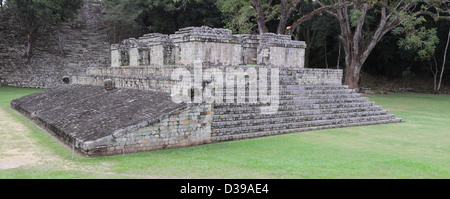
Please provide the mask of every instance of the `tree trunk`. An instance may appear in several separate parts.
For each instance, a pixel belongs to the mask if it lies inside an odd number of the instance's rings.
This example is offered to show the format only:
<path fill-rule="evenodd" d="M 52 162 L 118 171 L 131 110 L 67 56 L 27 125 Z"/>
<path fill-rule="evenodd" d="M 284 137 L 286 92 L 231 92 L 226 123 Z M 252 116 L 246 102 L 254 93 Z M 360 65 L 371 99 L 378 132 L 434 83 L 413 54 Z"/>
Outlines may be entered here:
<path fill-rule="evenodd" d="M 362 65 L 363 64 L 359 63 L 356 59 L 353 59 L 351 64 L 346 68 L 345 82 L 344 84 L 348 85 L 350 89 L 358 89 L 360 77 L 360 69 Z"/>
<path fill-rule="evenodd" d="M 295 30 L 295 36 L 294 40 L 299 41 L 300 39 L 300 27 L 297 27 Z"/>
<path fill-rule="evenodd" d="M 259 33 L 262 34 L 266 33 L 266 30 L 264 14 L 262 9 L 260 0 L 254 0 L 252 4 L 253 8 L 256 10 L 257 14 L 257 21 Z"/>
<path fill-rule="evenodd" d="M 301 0 L 281 0 L 281 4 L 280 21 L 277 28 L 277 34 L 283 34 L 288 35 L 292 33 L 296 28 L 297 27 L 292 27 L 289 32 L 286 29 L 286 25 L 289 18 L 292 12 L 299 3 L 301 3 Z"/>
<path fill-rule="evenodd" d="M 435 72 L 434 75 L 434 90 L 437 91 L 437 80 L 438 70 L 438 66 L 435 56 L 433 57 L 434 61 Z"/>
<path fill-rule="evenodd" d="M 338 53 L 337 64 L 336 68 L 339 69 L 340 60 L 341 54 L 341 45 L 340 41 L 338 41 L 339 43 L 339 49 Z"/>
<path fill-rule="evenodd" d="M 328 65 L 327 54 L 327 44 L 326 37 L 325 37 L 324 42 L 324 51 L 325 61 L 326 69 L 330 68 L 329 67 Z M 326 35 L 328 33 L 324 34 Z"/>
<path fill-rule="evenodd" d="M 325 44 L 324 48 L 324 52 L 325 60 L 326 69 L 330 68 L 329 67 L 327 59 L 327 49 Z"/>
<path fill-rule="evenodd" d="M 304 65 L 305 69 L 306 67 L 310 67 L 310 63 L 309 63 L 310 61 L 310 57 L 309 59 L 310 55 L 311 48 L 310 46 L 312 45 L 307 45 L 305 50 Z"/>
<path fill-rule="evenodd" d="M 304 26 L 306 27 L 301 30 L 302 31 L 304 39 L 307 44 L 311 44 L 314 40 L 316 35 L 316 31 L 314 31 L 310 30 L 309 26 Z M 310 67 L 310 58 L 311 45 L 307 45 L 305 51 L 305 58 L 304 63 L 305 67 Z M 300 33 L 300 26 L 298 26 L 299 31 Z"/>
<path fill-rule="evenodd" d="M 286 27 L 287 19 L 289 16 L 289 9 L 291 9 L 287 7 L 287 0 L 281 0 L 281 4 L 280 19 L 277 29 L 277 34 L 284 34 L 286 30 L 285 31 Z"/>
<path fill-rule="evenodd" d="M 286 30 L 287 17 L 285 12 L 284 14 L 282 11 L 280 18 L 280 21 L 278 25 L 276 34 L 285 34 Z"/>
<path fill-rule="evenodd" d="M 433 75 L 433 88 L 436 92 L 437 88 L 437 79 L 438 71 L 437 62 L 435 57 L 433 57 L 434 65 L 430 62 L 432 61 L 427 61 L 429 62 L 430 70 Z"/>
<path fill-rule="evenodd" d="M 442 67 L 440 77 L 439 83 L 437 89 L 438 90 L 440 90 L 441 85 L 444 71 L 446 62 L 446 57 L 449 43 L 450 37 L 450 28 L 449 30 L 446 46 L 444 53 Z"/>

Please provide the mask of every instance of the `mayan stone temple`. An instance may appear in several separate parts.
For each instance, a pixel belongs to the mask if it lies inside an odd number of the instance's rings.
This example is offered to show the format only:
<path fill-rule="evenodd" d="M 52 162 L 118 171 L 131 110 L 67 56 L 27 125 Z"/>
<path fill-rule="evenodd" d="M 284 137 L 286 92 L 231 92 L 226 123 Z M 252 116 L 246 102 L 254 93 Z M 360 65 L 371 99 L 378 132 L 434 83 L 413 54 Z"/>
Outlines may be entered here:
<path fill-rule="evenodd" d="M 306 44 L 301 41 L 293 41 L 289 36 L 270 34 L 257 35 L 233 34 L 230 30 L 205 27 L 187 27 L 169 35 L 151 33 L 136 39 L 131 38 L 110 46 L 111 67 L 89 67 L 85 72 L 64 77 L 60 86 L 15 100 L 11 102 L 12 107 L 41 126 L 78 151 L 88 156 L 110 155 L 179 147 L 218 142 L 332 128 L 400 122 L 401 120 L 346 86 L 342 85 L 343 71 L 338 69 L 310 69 L 304 67 L 304 60 Z"/>
<path fill-rule="evenodd" d="M 111 46 L 111 67 L 126 66 L 143 66 L 154 65 L 158 66 L 167 65 L 193 65 L 195 60 L 201 60 L 210 66 L 234 66 L 250 64 L 268 65 L 303 68 L 303 60 L 306 44 L 301 41 L 292 41 L 288 35 L 276 35 L 272 33 L 268 33 L 263 35 L 233 35 L 231 30 L 205 27 L 189 27 L 180 30 L 171 35 L 166 35 L 155 33 L 145 35 L 137 39 L 132 38 L 124 41 L 120 44 L 115 44 Z"/>

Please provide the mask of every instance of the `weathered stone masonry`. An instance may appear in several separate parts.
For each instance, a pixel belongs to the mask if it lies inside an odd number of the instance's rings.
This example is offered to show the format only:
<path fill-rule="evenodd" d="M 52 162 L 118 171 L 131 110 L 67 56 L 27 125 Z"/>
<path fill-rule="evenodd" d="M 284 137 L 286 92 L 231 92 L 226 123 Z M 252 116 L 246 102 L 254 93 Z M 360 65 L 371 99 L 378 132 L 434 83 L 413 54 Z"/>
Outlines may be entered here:
<path fill-rule="evenodd" d="M 182 67 L 187 69 L 193 72 L 193 67 L 185 66 L 148 66 L 144 67 L 120 67 L 98 68 L 88 68 L 85 75 L 76 76 L 72 76 L 71 80 L 73 84 L 95 85 L 102 86 L 105 79 L 110 79 L 114 80 L 116 87 L 123 88 L 130 88 L 142 90 L 151 90 L 165 92 L 170 92 L 173 86 L 178 81 L 171 80 L 171 75 L 174 69 Z M 296 79 L 302 84 L 337 84 L 337 85 L 341 84 L 342 78 L 342 70 L 328 69 L 289 68 L 280 68 L 281 74 L 288 78 L 288 75 L 283 75 L 288 73 L 296 75 Z M 257 69 L 262 68 L 266 68 L 270 71 L 271 66 L 240 66 L 244 71 L 249 68 L 253 68 Z M 225 73 L 229 69 L 236 69 L 236 67 L 218 66 L 214 66 Z M 203 72 L 205 73 L 210 66 L 203 66 Z"/>
<path fill-rule="evenodd" d="M 85 73 L 71 75 L 67 80 L 71 84 L 21 98 L 11 102 L 12 107 L 51 131 L 71 146 L 75 143 L 75 149 L 88 156 L 109 155 L 177 147 L 298 132 L 331 128 L 400 122 L 401 120 L 346 86 L 342 84 L 342 70 L 330 69 L 309 69 L 303 67 L 304 43 L 291 41 L 286 36 L 274 35 L 232 35 L 230 31 L 222 29 L 212 29 L 207 27 L 195 28 L 190 27 L 179 31 L 173 35 L 150 34 L 138 39 L 130 39 L 111 47 L 111 64 L 115 67 L 88 67 Z M 219 78 L 227 81 L 223 86 L 223 102 L 205 103 L 174 103 L 171 98 L 172 87 L 180 82 L 171 78 L 172 73 L 178 68 L 184 68 L 191 74 L 195 72 L 193 64 L 199 60 L 202 64 L 202 77 L 207 76 L 211 69 L 222 71 L 223 76 L 202 82 L 202 89 Z M 262 71 L 267 71 L 268 92 L 273 94 L 271 74 L 275 71 L 279 71 L 279 80 L 276 111 L 269 114 L 262 114 L 262 108 L 274 105 L 274 102 L 263 102 L 264 95 L 250 95 L 250 87 L 256 86 L 255 82 L 245 83 L 243 87 L 238 87 L 236 83 L 250 78 L 249 72 L 245 76 L 245 71 L 255 71 L 260 75 Z M 191 81 L 191 99 L 201 92 L 195 89 Z M 108 90 L 102 87 L 106 81 L 117 88 Z M 238 76 L 236 71 L 243 71 L 244 76 Z"/>
<path fill-rule="evenodd" d="M 109 155 L 125 153 L 129 153 L 160 149 L 182 147 L 194 145 L 211 143 L 211 105 L 201 105 L 199 106 L 190 106 L 182 110 L 163 116 L 153 123 L 147 122 L 143 122 L 138 125 L 115 131 L 112 135 L 93 141 L 89 141 L 84 143 L 79 146 L 81 151 L 86 154 L 91 155 Z M 98 146 L 106 146 L 105 151 L 97 150 Z"/>
<path fill-rule="evenodd" d="M 62 86 L 17 99 L 10 102 L 13 108 L 54 134 L 71 147 L 75 142 L 75 148 L 82 153 L 91 156 L 108 155 L 177 147 L 208 143 L 211 142 L 211 122 L 212 114 L 211 105 L 205 104 L 198 105 L 176 104 L 172 102 L 169 95 L 163 92 L 143 91 L 132 89 L 115 89 L 107 92 L 102 86 L 73 85 L 69 86 Z"/>
<path fill-rule="evenodd" d="M 165 35 L 157 33 L 147 34 L 137 39 L 133 38 L 125 40 L 120 44 L 113 44 L 111 47 L 111 67 L 126 66 L 169 65 L 175 65 L 192 66 L 195 60 L 201 60 L 209 66 L 232 66 L 252 64 L 302 68 L 304 67 L 304 56 L 306 45 L 303 41 L 292 41 L 289 36 L 283 35 L 276 35 L 272 33 L 267 33 L 263 35 L 233 35 L 231 30 L 205 27 L 193 27 L 183 28 L 171 35 Z"/>

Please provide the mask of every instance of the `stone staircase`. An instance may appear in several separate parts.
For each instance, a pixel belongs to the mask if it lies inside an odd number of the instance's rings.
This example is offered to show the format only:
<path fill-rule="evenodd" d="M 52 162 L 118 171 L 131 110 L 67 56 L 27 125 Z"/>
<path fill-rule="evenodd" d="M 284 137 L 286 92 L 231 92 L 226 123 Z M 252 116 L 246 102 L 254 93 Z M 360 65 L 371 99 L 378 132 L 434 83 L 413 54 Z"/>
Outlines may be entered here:
<path fill-rule="evenodd" d="M 403 121 L 375 104 L 368 99 L 347 86 L 341 84 L 342 78 L 342 70 L 301 68 L 297 69 L 280 67 L 279 85 L 279 104 L 277 112 L 273 114 L 261 114 L 261 107 L 271 105 L 266 103 L 262 103 L 258 96 L 256 103 L 249 103 L 248 88 L 251 84 L 247 84 L 246 90 L 238 90 L 237 86 L 223 89 L 224 102 L 220 103 L 215 102 L 212 106 L 211 141 L 222 141 L 281 134 L 323 129 L 400 122 Z M 148 67 L 123 67 L 101 68 L 89 68 L 84 77 L 72 77 L 75 84 L 83 84 L 102 85 L 105 78 L 109 78 L 115 81 L 115 85 L 120 88 L 132 88 L 142 90 L 151 90 L 165 92 L 169 92 L 175 82 L 170 80 L 170 75 L 176 66 L 150 66 Z M 227 98 L 228 89 L 234 92 L 234 103 L 228 103 Z M 236 103 L 238 97 L 243 97 L 247 103 Z M 271 66 L 257 66 L 261 68 L 267 68 L 270 76 Z M 223 67 L 219 69 L 226 72 L 229 67 Z M 249 68 L 241 65 L 244 70 Z"/>
<path fill-rule="evenodd" d="M 79 10 L 76 19 L 73 21 L 62 23 L 55 27 L 51 27 L 37 40 L 33 49 L 33 56 L 29 63 L 24 56 L 26 51 L 27 40 L 18 19 L 11 14 L 0 16 L 0 83 L 23 87 L 50 88 L 62 84 L 61 78 L 64 76 L 83 74 L 88 67 L 106 67 L 110 66 L 110 46 L 106 26 L 102 20 L 102 12 L 103 6 L 102 2 L 96 1 L 85 0 L 83 7 Z"/>
<path fill-rule="evenodd" d="M 269 105 L 260 103 L 215 103 L 213 106 L 212 133 L 211 137 L 212 141 L 223 141 L 290 133 L 333 128 L 368 125 L 401 122 L 402 119 L 397 118 L 386 110 L 383 110 L 381 106 L 377 106 L 359 93 L 345 85 L 335 84 L 300 84 L 301 80 L 294 75 L 289 75 L 282 71 L 280 74 L 280 94 L 279 107 L 277 112 L 273 114 L 261 114 L 260 107 Z M 245 91 L 237 92 L 235 96 L 243 95 Z"/>

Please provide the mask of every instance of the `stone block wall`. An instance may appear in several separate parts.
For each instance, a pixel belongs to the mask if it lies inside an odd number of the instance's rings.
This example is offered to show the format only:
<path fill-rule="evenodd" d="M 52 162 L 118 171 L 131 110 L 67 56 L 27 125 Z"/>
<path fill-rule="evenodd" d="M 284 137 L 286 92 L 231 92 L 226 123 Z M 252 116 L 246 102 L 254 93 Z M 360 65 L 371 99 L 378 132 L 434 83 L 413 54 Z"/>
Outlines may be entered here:
<path fill-rule="evenodd" d="M 178 65 L 193 65 L 195 60 L 201 60 L 211 65 L 236 65 L 243 64 L 241 49 L 241 41 L 237 38 L 233 37 L 231 30 L 216 28 L 204 27 L 199 28 L 195 27 L 190 27 L 181 29 L 170 36 L 170 38 L 176 48 L 174 52 L 176 59 L 174 63 Z"/>
<path fill-rule="evenodd" d="M 72 84 L 91 85 L 103 85 L 103 81 L 106 79 L 111 79 L 114 81 L 116 88 L 130 88 L 142 90 L 151 90 L 156 91 L 165 92 L 169 93 L 174 85 L 177 81 L 171 80 L 171 75 L 173 71 L 178 66 L 149 66 L 147 67 L 118 67 L 98 68 L 96 67 L 92 68 L 88 68 L 85 75 L 72 76 L 71 79 Z"/>
<path fill-rule="evenodd" d="M 180 65 L 185 65 L 190 66 L 194 65 L 195 60 L 199 59 L 209 64 L 214 65 L 238 65 L 243 63 L 241 53 L 241 44 L 231 43 L 205 42 L 198 41 L 188 41 L 184 42 L 175 44 L 175 48 L 179 50 L 179 54 L 175 55 L 179 58 L 175 60 L 175 64 Z"/>
<path fill-rule="evenodd" d="M 171 80 L 171 73 L 177 68 L 185 68 L 192 72 L 194 67 L 182 66 L 148 66 L 146 67 L 126 67 L 88 68 L 85 75 L 72 76 L 71 81 L 73 84 L 92 85 L 103 85 L 103 81 L 106 79 L 112 79 L 115 83 L 116 87 L 121 88 L 130 88 L 142 90 L 150 90 L 170 93 L 173 86 L 179 81 Z M 343 71 L 338 69 L 325 69 L 295 68 L 275 67 L 280 69 L 280 84 L 288 84 L 293 81 L 302 84 L 312 84 L 327 85 L 334 84 L 339 85 L 342 83 Z M 245 71 L 251 68 L 258 70 L 260 68 L 267 68 L 268 72 L 274 66 L 240 66 L 239 68 Z M 225 79 L 226 71 L 230 70 L 233 71 L 238 68 L 231 66 L 213 66 L 222 71 Z M 212 66 L 203 66 L 203 76 L 205 76 L 208 68 Z"/>
<path fill-rule="evenodd" d="M 163 117 L 154 119 L 153 123 L 146 121 L 137 125 L 115 131 L 112 135 L 93 141 L 75 144 L 82 153 L 91 156 L 110 155 L 126 153 L 130 153 L 169 148 L 175 148 L 210 143 L 211 141 L 211 126 L 212 114 L 211 105 L 203 104 L 199 105 L 193 105 L 181 110 L 163 116 Z"/>
<path fill-rule="evenodd" d="M 175 64 L 175 59 L 173 56 L 172 51 L 173 45 L 169 39 L 169 36 L 157 33 L 152 33 L 150 34 L 146 34 L 138 39 L 132 38 L 124 40 L 119 44 L 115 44 L 111 45 L 111 66 L 114 67 L 122 66 L 161 65 L 171 65 Z"/>
<path fill-rule="evenodd" d="M 269 63 L 274 66 L 279 66 L 295 68 L 304 68 L 304 61 L 306 44 L 303 42 L 290 40 L 290 36 L 286 35 L 277 35 L 273 33 L 264 33 L 266 34 L 256 36 L 260 44 L 257 47 L 257 64 L 265 65 L 265 63 Z"/>
<path fill-rule="evenodd" d="M 296 72 L 295 76 L 297 80 L 298 79 L 300 84 L 308 84 L 323 85 L 327 85 L 334 84 L 338 85 L 342 84 L 343 76 L 343 70 L 341 69 L 315 69 L 309 68 L 311 69 L 304 70 L 300 70 L 292 69 Z"/>
<path fill-rule="evenodd" d="M 131 38 L 123 41 L 121 44 L 113 44 L 111 47 L 111 66 L 115 67 L 120 66 L 170 65 L 177 65 L 192 66 L 195 60 L 199 60 L 211 66 L 225 66 L 253 64 L 303 68 L 306 44 L 302 41 L 295 41 L 291 40 L 290 36 L 268 33 L 261 35 L 257 35 L 241 34 L 233 35 L 231 30 L 203 26 L 201 27 L 189 27 L 181 29 L 173 34 L 169 35 L 157 34 L 148 34 L 138 39 Z"/>

